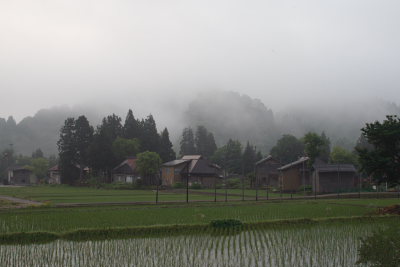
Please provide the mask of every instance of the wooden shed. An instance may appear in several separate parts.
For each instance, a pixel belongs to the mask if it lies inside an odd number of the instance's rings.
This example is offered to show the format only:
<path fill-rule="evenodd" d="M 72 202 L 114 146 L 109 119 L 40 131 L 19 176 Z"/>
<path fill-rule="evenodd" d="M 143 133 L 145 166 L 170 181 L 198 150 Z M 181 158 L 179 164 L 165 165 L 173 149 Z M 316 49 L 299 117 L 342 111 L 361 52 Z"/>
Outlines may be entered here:
<path fill-rule="evenodd" d="M 198 184 L 202 186 L 202 187 L 211 188 L 215 186 L 215 184 L 220 177 L 221 169 L 218 165 L 214 164 L 200 155 L 186 155 L 180 159 L 168 162 L 163 164 L 161 172 L 162 180 L 162 185 L 167 186 L 172 186 L 177 183 L 187 183 L 187 177 L 189 177 L 189 186 L 194 184 Z"/>
<path fill-rule="evenodd" d="M 308 163 L 309 159 L 308 157 L 302 157 L 296 161 L 283 166 L 277 169 L 280 173 L 280 178 L 279 178 L 281 190 L 285 192 L 292 192 L 299 191 L 302 186 L 307 186 L 311 185 L 311 181 L 310 177 L 311 171 L 308 167 Z"/>
<path fill-rule="evenodd" d="M 12 185 L 24 185 L 37 184 L 37 179 L 35 175 L 34 175 L 32 171 L 24 167 L 20 167 L 16 166 L 17 167 L 13 167 L 8 170 L 8 183 Z"/>
<path fill-rule="evenodd" d="M 279 179 L 279 173 L 278 168 L 282 166 L 282 164 L 276 159 L 271 156 L 266 157 L 255 163 L 255 170 L 256 182 L 258 186 L 278 187 L 280 186 Z"/>
<path fill-rule="evenodd" d="M 134 157 L 130 157 L 125 160 L 118 165 L 113 170 L 112 176 L 113 182 L 132 183 L 136 181 L 141 178 L 138 172 L 137 171 L 136 165 L 137 159 Z"/>
<path fill-rule="evenodd" d="M 313 167 L 314 170 L 313 175 L 313 190 L 319 193 L 346 192 L 356 190 L 358 185 L 358 178 L 356 168 L 351 164 L 314 164 Z"/>

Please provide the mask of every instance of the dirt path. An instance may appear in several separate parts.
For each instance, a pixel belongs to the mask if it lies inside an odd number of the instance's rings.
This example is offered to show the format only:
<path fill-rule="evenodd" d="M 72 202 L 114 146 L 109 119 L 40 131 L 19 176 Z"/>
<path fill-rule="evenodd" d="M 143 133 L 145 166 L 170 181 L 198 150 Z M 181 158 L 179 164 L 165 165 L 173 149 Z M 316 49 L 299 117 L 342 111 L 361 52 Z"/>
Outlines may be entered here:
<path fill-rule="evenodd" d="M 0 199 L 12 202 L 17 203 L 23 206 L 36 205 L 42 205 L 43 203 L 35 201 L 25 199 L 17 198 L 9 196 L 0 195 Z"/>

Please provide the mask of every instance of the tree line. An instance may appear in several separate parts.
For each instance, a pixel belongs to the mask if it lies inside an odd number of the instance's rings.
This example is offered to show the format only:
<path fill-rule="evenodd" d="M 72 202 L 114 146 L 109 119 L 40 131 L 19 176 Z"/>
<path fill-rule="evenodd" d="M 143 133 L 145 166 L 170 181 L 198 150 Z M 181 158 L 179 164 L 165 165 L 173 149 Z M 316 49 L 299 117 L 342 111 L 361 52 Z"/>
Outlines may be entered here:
<path fill-rule="evenodd" d="M 175 153 L 172 148 L 172 144 L 169 138 L 169 133 L 167 128 L 158 133 L 155 120 L 151 114 L 140 120 L 134 117 L 132 110 L 129 110 L 123 124 L 121 118 L 114 114 L 107 116 L 103 118 L 101 124 L 94 129 L 90 124 L 86 117 L 82 115 L 77 118 L 67 118 L 64 123 L 60 131 L 60 138 L 57 144 L 59 151 L 59 164 L 62 182 L 71 184 L 75 183 L 78 178 L 83 178 L 83 171 L 86 166 L 90 166 L 94 176 L 105 177 L 106 181 L 110 181 L 112 169 L 129 156 L 134 156 L 146 152 L 158 154 L 160 158 L 163 162 L 175 159 Z M 78 168 L 79 174 L 75 173 Z"/>

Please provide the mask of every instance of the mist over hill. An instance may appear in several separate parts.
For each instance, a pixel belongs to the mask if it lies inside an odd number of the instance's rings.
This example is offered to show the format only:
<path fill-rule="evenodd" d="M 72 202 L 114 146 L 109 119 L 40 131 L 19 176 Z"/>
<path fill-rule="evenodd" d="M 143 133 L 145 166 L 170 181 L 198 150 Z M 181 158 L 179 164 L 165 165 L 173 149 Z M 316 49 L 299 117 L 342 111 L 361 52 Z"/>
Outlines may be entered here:
<path fill-rule="evenodd" d="M 270 149 L 283 134 L 291 134 L 300 137 L 310 130 L 320 133 L 324 131 L 331 140 L 332 145 L 340 145 L 351 150 L 360 134 L 360 130 L 367 122 L 385 119 L 385 115 L 392 114 L 400 115 L 400 108 L 397 104 L 379 100 L 326 103 L 303 106 L 291 106 L 279 111 L 274 111 L 261 101 L 240 93 L 216 90 L 193 95 L 185 108 L 168 110 L 168 105 L 164 105 L 161 110 L 153 112 L 159 132 L 165 125 L 169 130 L 173 141 L 177 150 L 182 129 L 189 126 L 194 128 L 200 125 L 205 126 L 209 131 L 213 132 L 218 146 L 224 145 L 230 138 L 239 140 L 243 143 L 249 141 L 264 153 L 268 153 Z M 7 148 L 12 144 L 16 154 L 30 155 L 36 148 L 41 148 L 46 155 L 57 154 L 57 144 L 60 128 L 67 117 L 76 117 L 80 115 L 85 115 L 93 126 L 98 125 L 104 116 L 114 113 L 122 117 L 124 121 L 127 110 L 132 108 L 136 118 L 143 118 L 142 114 L 137 114 L 134 107 L 95 108 L 96 107 L 73 107 L 62 106 L 39 110 L 35 115 L 26 117 L 17 123 L 12 117 L 0 119 L 0 150 Z"/>

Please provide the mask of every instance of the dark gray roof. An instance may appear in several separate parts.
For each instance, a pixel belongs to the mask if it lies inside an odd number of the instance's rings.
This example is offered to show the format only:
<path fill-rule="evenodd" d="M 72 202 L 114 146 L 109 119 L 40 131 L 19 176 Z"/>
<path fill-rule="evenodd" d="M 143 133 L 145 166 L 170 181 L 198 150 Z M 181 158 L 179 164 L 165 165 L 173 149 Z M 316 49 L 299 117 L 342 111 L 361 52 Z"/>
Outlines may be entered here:
<path fill-rule="evenodd" d="M 255 163 L 255 165 L 258 165 L 270 160 L 274 158 L 270 155 L 268 156 L 267 157 L 262 159 Z"/>
<path fill-rule="evenodd" d="M 172 160 L 174 161 L 167 162 L 163 164 L 163 166 L 168 167 L 176 166 L 189 161 L 191 160 Z"/>
<path fill-rule="evenodd" d="M 356 168 L 351 164 L 314 164 L 313 167 L 316 171 L 321 172 L 357 172 Z"/>
<path fill-rule="evenodd" d="M 288 169 L 297 165 L 302 164 L 308 161 L 309 159 L 309 157 L 302 157 L 296 161 L 283 166 L 277 169 L 280 171 L 282 171 Z"/>
<path fill-rule="evenodd" d="M 201 159 L 195 161 L 195 165 L 193 167 L 190 171 L 190 174 L 205 175 L 214 175 L 217 173 L 218 169 L 215 164 L 213 164 L 207 160 Z"/>
<path fill-rule="evenodd" d="M 8 170 L 11 171 L 31 171 L 31 170 L 23 166 L 21 166 L 15 165 L 17 166 L 9 167 Z"/>

